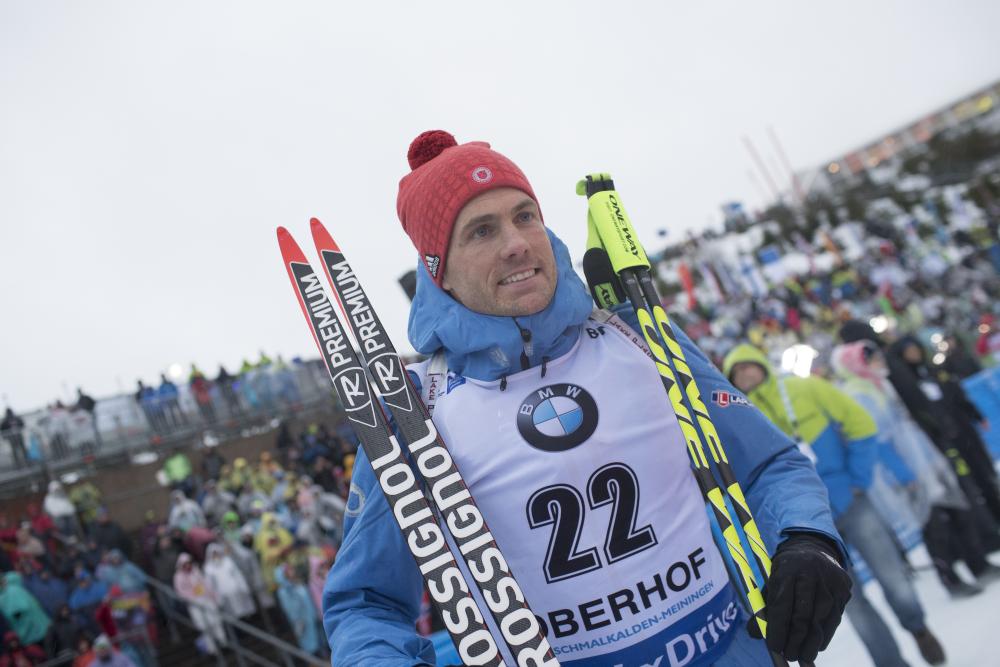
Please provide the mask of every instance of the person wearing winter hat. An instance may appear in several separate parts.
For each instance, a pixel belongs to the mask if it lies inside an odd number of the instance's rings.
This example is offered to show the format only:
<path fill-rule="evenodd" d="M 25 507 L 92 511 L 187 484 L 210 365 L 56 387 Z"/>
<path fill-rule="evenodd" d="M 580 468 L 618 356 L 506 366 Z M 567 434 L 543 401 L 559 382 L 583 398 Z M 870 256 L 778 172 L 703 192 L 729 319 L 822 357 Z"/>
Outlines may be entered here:
<path fill-rule="evenodd" d="M 905 574 L 906 567 L 896 542 L 890 536 L 891 531 L 869 499 L 877 456 L 877 426 L 870 414 L 855 400 L 820 377 L 778 377 L 763 351 L 744 342 L 735 346 L 724 358 L 723 371 L 754 405 L 779 428 L 800 443 L 800 447 L 810 455 L 829 493 L 829 502 L 841 535 L 864 558 L 901 625 L 912 634 L 923 657 L 931 666 L 945 663 L 944 649 L 928 626 L 925 612 L 913 584 Z M 890 629 L 864 595 L 863 582 L 851 567 L 857 590 L 847 609 L 848 616 L 875 664 L 881 667 L 907 667 Z"/>
<path fill-rule="evenodd" d="M 767 647 L 792 660 L 810 660 L 829 643 L 849 597 L 850 579 L 843 567 L 846 552 L 833 523 L 822 481 L 793 443 L 744 401 L 682 332 L 676 332 L 703 396 L 726 396 L 708 407 L 767 545 L 775 550 L 768 590 L 768 643 L 755 641 L 736 618 L 742 613 L 687 459 L 686 446 L 655 369 L 638 343 L 638 322 L 628 307 L 615 314 L 595 314 L 589 292 L 574 270 L 568 249 L 544 222 L 537 194 L 518 165 L 483 142 L 460 144 L 446 131 L 429 131 L 415 138 L 407 155 L 411 171 L 399 181 L 397 215 L 418 253 L 417 283 L 409 319 L 409 338 L 415 349 L 431 358 L 408 368 L 415 385 L 434 410 L 434 422 L 561 664 L 670 664 L 763 667 L 772 665 Z M 432 643 L 414 631 L 424 584 L 362 449 L 358 452 L 347 506 L 344 539 L 323 593 L 323 617 L 334 664 L 434 664 Z M 627 515 L 627 526 L 609 515 L 610 504 Z"/>

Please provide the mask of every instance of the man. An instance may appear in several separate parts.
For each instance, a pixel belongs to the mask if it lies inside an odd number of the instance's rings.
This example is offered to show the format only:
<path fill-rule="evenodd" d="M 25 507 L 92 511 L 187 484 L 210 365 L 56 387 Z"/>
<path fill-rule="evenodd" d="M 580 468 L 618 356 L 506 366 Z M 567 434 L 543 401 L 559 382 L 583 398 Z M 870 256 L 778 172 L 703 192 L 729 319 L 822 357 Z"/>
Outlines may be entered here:
<path fill-rule="evenodd" d="M 397 206 L 403 226 L 420 254 L 417 288 L 410 315 L 409 336 L 416 349 L 446 364 L 449 375 L 434 399 L 434 421 L 562 665 L 668 664 L 766 667 L 772 663 L 763 642 L 753 641 L 737 618 L 738 594 L 728 582 L 725 562 L 713 541 L 704 502 L 690 471 L 685 445 L 656 370 L 633 334 L 591 320 L 592 302 L 562 242 L 544 226 L 535 193 L 518 167 L 484 143 L 457 145 L 452 135 L 437 130 L 417 137 L 408 154 L 412 172 L 402 179 Z M 776 550 L 768 593 L 768 645 L 792 660 L 811 659 L 829 642 L 850 592 L 849 579 L 839 563 L 844 558 L 823 487 L 806 458 L 760 414 L 743 405 L 710 410 L 767 544 Z M 430 642 L 414 632 L 423 584 L 363 451 L 358 452 L 347 512 L 346 535 L 324 591 L 324 621 L 335 664 L 415 665 L 435 662 Z M 682 333 L 686 356 L 704 396 L 733 390 Z M 425 388 L 432 368 L 426 361 L 411 368 L 416 385 Z"/>
<path fill-rule="evenodd" d="M 179 402 L 179 391 L 176 385 L 161 372 L 161 383 L 157 390 L 157 397 L 163 410 L 166 420 L 168 420 L 172 428 L 176 428 L 180 426 L 185 426 L 187 422 Z"/>
<path fill-rule="evenodd" d="M 82 446 L 85 454 L 92 455 L 101 443 L 100 433 L 97 427 L 95 411 L 96 409 L 96 400 L 87 394 L 78 386 L 77 393 L 77 401 L 73 408 L 73 411 L 82 411 L 86 412 L 89 419 L 90 428 L 93 432 L 93 439 L 88 438 L 83 441 Z"/>
<path fill-rule="evenodd" d="M 16 415 L 10 407 L 7 407 L 3 418 L 0 422 L 0 437 L 7 441 L 11 449 L 14 461 L 15 468 L 25 467 L 28 461 L 23 434 L 24 423 L 22 419 Z"/>
<path fill-rule="evenodd" d="M 89 528 L 90 538 L 104 551 L 119 550 L 129 558 L 132 554 L 132 541 L 119 523 L 112 519 L 106 507 L 101 506 L 96 511 L 96 518 Z"/>
<path fill-rule="evenodd" d="M 944 663 L 944 651 L 926 625 L 925 616 L 889 527 L 884 524 L 865 493 L 871 485 L 877 456 L 876 425 L 871 416 L 855 400 L 818 376 L 777 378 L 763 352 L 749 344 L 740 344 L 726 355 L 724 373 L 765 416 L 796 441 L 815 461 L 817 471 L 827 488 L 837 528 L 845 541 L 859 552 L 882 587 L 887 600 L 903 627 L 912 633 L 923 656 L 932 666 Z M 856 591 L 847 607 L 848 615 L 877 667 L 907 667 L 889 628 L 863 595 L 862 583 L 851 569 Z"/>

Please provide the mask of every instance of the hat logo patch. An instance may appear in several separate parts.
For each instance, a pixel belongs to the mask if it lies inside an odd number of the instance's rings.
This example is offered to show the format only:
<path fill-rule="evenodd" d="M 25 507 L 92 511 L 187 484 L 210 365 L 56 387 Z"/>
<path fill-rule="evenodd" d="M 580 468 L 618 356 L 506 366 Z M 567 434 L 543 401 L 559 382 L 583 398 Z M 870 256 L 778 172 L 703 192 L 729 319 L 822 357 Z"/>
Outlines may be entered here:
<path fill-rule="evenodd" d="M 435 255 L 425 255 L 424 259 L 428 270 L 432 277 L 436 279 L 440 264 L 440 258 Z"/>
<path fill-rule="evenodd" d="M 471 173 L 472 179 L 477 183 L 483 184 L 488 183 L 493 179 L 493 173 L 487 166 L 480 166 L 473 169 Z"/>

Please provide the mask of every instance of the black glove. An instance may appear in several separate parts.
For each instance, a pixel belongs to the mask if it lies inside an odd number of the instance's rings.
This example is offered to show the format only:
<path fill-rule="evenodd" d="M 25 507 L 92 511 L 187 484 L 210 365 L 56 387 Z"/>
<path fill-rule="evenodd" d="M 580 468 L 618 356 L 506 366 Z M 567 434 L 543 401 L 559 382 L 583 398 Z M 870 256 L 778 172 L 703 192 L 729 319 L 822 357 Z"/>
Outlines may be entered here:
<path fill-rule="evenodd" d="M 794 533 L 779 545 L 772 560 L 771 576 L 764 591 L 767 619 L 767 647 L 792 662 L 815 660 L 818 652 L 826 648 L 839 624 L 845 607 L 851 596 L 852 580 L 842 565 L 839 551 L 832 540 L 814 533 Z M 747 630 L 755 639 L 761 637 L 757 621 L 751 617 Z"/>

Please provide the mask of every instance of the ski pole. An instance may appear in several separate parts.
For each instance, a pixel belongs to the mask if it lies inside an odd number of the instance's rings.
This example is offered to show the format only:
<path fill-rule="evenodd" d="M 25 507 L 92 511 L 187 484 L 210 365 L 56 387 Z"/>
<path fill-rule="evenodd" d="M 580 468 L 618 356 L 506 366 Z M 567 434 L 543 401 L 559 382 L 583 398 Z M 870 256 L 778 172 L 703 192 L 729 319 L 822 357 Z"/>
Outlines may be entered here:
<path fill-rule="evenodd" d="M 639 320 L 643 336 L 652 354 L 672 408 L 685 439 L 695 478 L 720 527 L 727 549 L 741 576 L 743 591 L 762 636 L 766 638 L 767 626 L 765 602 L 724 497 L 729 497 L 765 582 L 770 573 L 770 558 L 740 486 L 732 470 L 725 452 L 658 295 L 650 274 L 650 264 L 608 174 L 591 174 L 577 184 L 577 193 L 588 198 L 588 239 L 590 262 L 585 256 L 584 267 L 599 265 L 601 260 L 592 253 L 606 252 L 614 276 L 599 278 L 594 290 L 599 306 L 606 307 L 621 301 L 622 295 L 630 301 Z M 712 473 L 706 454 L 705 442 L 726 489 L 725 494 Z M 775 665 L 788 665 L 782 657 L 772 652 L 771 657 Z"/>

